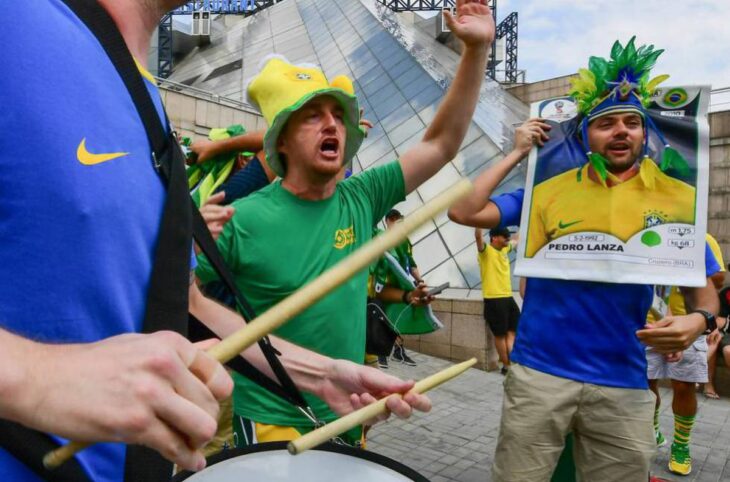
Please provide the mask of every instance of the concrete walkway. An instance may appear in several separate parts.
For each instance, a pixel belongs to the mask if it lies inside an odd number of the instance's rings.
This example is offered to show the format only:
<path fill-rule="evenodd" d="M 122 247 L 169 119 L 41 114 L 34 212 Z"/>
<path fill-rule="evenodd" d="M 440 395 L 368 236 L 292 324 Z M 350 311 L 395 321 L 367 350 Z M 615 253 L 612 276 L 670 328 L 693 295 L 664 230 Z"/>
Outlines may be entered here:
<path fill-rule="evenodd" d="M 503 377 L 496 372 L 490 373 L 470 368 L 465 374 L 429 393 L 435 408 L 428 414 L 417 414 L 410 421 L 391 420 L 377 427 L 370 434 L 367 448 L 406 464 L 434 482 L 477 482 L 491 481 L 491 469 L 500 422 Z M 694 460 L 692 473 L 689 477 L 674 476 L 666 470 L 670 450 L 666 447 L 659 450 L 654 465 L 653 474 L 671 481 L 730 482 L 730 403 L 727 399 L 709 400 L 698 394 L 699 412 L 692 434 L 691 452 Z M 391 361 L 388 372 L 406 378 L 419 379 L 449 366 L 450 362 L 428 356 L 409 352 L 419 366 L 410 367 Z M 673 430 L 673 420 L 671 410 L 671 391 L 662 388 L 663 405 L 661 415 L 662 431 L 670 441 Z"/>

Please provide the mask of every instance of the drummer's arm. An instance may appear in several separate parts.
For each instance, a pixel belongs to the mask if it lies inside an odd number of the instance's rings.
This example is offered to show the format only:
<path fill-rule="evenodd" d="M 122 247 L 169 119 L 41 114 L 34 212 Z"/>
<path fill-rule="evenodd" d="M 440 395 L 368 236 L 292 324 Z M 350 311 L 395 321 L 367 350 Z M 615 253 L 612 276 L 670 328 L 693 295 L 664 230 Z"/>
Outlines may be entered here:
<path fill-rule="evenodd" d="M 272 345 L 281 353 L 280 359 L 294 382 L 301 390 L 314 394 L 325 401 L 333 411 L 342 415 L 374 401 L 384 393 L 405 393 L 413 387 L 413 381 L 404 381 L 371 368 L 345 360 L 336 360 L 306 349 L 282 339 L 271 336 Z M 225 338 L 242 327 L 244 321 L 238 314 L 204 296 L 194 283 L 190 289 L 190 312 L 221 338 Z M 408 417 L 413 409 L 424 411 L 430 410 L 430 400 L 424 395 L 407 394 L 403 399 L 389 400 L 388 408 L 399 417 Z M 245 358 L 270 378 L 276 378 L 258 345 L 253 345 L 242 354 Z"/>

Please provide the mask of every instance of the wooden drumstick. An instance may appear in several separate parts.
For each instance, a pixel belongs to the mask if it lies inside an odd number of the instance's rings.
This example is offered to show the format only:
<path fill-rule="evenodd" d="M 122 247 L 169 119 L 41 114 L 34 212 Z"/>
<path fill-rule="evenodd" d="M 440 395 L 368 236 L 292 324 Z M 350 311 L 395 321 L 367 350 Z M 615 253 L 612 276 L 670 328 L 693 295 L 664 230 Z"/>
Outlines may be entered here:
<path fill-rule="evenodd" d="M 392 227 L 366 244 L 306 285 L 302 287 L 273 307 L 206 351 L 211 357 L 222 363 L 227 362 L 335 289 L 343 283 L 376 260 L 385 252 L 401 243 L 409 234 L 447 208 L 457 200 L 467 195 L 472 189 L 471 182 L 465 179 L 455 184 Z M 77 452 L 91 444 L 83 442 L 72 442 L 45 454 L 43 461 L 46 468 L 51 469 L 57 467 L 69 459 Z"/>
<path fill-rule="evenodd" d="M 389 397 L 403 397 L 399 394 L 392 394 L 374 403 L 353 412 L 306 434 L 290 442 L 287 446 L 288 450 L 292 455 L 296 455 L 321 444 L 369 420 L 387 412 L 386 403 Z M 461 374 L 477 362 L 476 357 L 450 367 L 417 382 L 410 392 L 421 394 L 426 392 Z"/>

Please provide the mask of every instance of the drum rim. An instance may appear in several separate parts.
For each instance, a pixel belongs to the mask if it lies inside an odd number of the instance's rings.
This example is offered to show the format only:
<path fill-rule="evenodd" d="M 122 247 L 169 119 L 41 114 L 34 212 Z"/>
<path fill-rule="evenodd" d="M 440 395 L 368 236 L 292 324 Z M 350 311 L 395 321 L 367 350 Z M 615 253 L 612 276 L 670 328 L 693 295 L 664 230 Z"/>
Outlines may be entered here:
<path fill-rule="evenodd" d="M 320 451 L 330 452 L 348 455 L 367 460 L 388 468 L 403 476 L 408 477 L 414 482 L 429 482 L 428 479 L 403 463 L 396 461 L 385 456 L 371 451 L 328 442 L 312 449 Z M 288 442 L 284 441 L 279 441 L 275 442 L 268 442 L 251 445 L 246 447 L 227 449 L 222 451 L 207 458 L 207 467 L 211 466 L 238 456 L 255 453 L 278 450 L 282 450 L 286 451 Z M 172 477 L 172 482 L 182 482 L 197 472 L 183 471 Z"/>

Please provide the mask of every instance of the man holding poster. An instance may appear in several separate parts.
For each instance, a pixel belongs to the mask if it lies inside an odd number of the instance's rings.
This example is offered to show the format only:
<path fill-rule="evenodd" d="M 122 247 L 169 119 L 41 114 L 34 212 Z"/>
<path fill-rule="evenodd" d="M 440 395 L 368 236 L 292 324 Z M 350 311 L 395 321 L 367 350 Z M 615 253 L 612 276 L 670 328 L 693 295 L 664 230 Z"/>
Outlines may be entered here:
<path fill-rule="evenodd" d="M 528 277 L 522 313 L 512 356 L 512 367 L 506 379 L 501 427 L 496 451 L 493 477 L 495 481 L 549 481 L 564 446 L 567 432 L 575 435 L 575 463 L 580 480 L 623 481 L 646 480 L 656 447 L 652 424 L 655 397 L 648 389 L 644 343 L 662 354 L 685 350 L 701 333 L 714 328 L 718 302 L 712 285 L 706 279 L 719 269 L 712 256 L 705 256 L 704 238 L 697 256 L 704 286 L 685 290 L 684 295 L 689 308 L 686 315 L 666 317 L 649 329 L 644 323 L 653 298 L 652 281 L 628 282 L 608 266 L 593 265 L 586 276 L 574 276 L 576 272 L 560 273 L 558 268 L 541 276 Z M 516 130 L 515 150 L 476 178 L 474 193 L 450 209 L 449 217 L 458 223 L 485 228 L 516 225 L 531 220 L 530 183 L 527 192 L 520 190 L 490 198 L 497 186 L 536 144 L 540 154 L 559 149 L 565 156 L 548 165 L 529 166 L 538 183 L 574 169 L 573 181 L 578 184 L 590 181 L 609 191 L 622 183 L 619 174 L 627 170 L 614 169 L 606 155 L 638 172 L 623 182 L 662 183 L 660 174 L 685 170 L 680 156 L 664 152 L 661 165 L 642 167 L 644 147 L 637 151 L 638 137 L 634 123 L 656 132 L 648 116 L 639 114 L 644 103 L 637 103 L 635 93 L 626 90 L 631 83 L 642 84 L 648 90 L 648 72 L 659 53 L 649 46 L 636 49 L 631 40 L 625 49 L 617 42 L 610 61 L 591 60 L 591 65 L 614 73 L 609 77 L 603 74 L 602 91 L 594 93 L 598 102 L 577 118 L 565 108 L 566 123 L 547 123 L 545 118 L 532 119 Z M 606 126 L 614 133 L 600 145 L 583 148 L 579 139 L 589 139 L 588 128 L 610 114 L 618 125 Z M 615 103 L 605 116 L 593 116 L 593 122 L 585 120 L 604 104 L 600 99 L 614 99 Z M 633 210 L 644 207 L 644 198 L 629 189 L 634 200 Z M 579 217 L 559 219 L 557 224 L 587 222 Z M 561 108 L 580 102 L 581 94 L 574 89 L 575 98 L 562 104 Z M 580 203 L 600 209 L 594 199 L 584 198 Z M 607 226 L 622 220 L 621 216 L 605 220 Z M 648 271 L 650 264 L 635 266 L 637 272 Z M 696 175 L 696 186 L 708 181 Z M 563 213 L 575 215 L 582 206 Z M 575 125 L 584 124 L 577 138 Z M 683 250 L 684 260 L 693 257 Z M 633 80 L 626 73 L 640 76 Z M 661 212 L 668 214 L 669 205 Z"/>
<path fill-rule="evenodd" d="M 707 167 L 707 113 L 708 88 L 676 88 L 659 91 L 656 86 L 669 76 L 663 75 L 650 79 L 649 72 L 662 50 L 654 50 L 653 46 L 636 48 L 632 38 L 625 47 L 615 43 L 609 60 L 592 56 L 588 69 L 580 69 L 569 96 L 533 104 L 532 113 L 552 127 L 550 140 L 544 148 L 531 154 L 522 216 L 528 223 L 523 226 L 524 247 L 517 252 L 520 262 L 515 274 L 613 282 L 654 283 L 699 286 L 705 284 L 702 263 L 706 223 Z"/>

